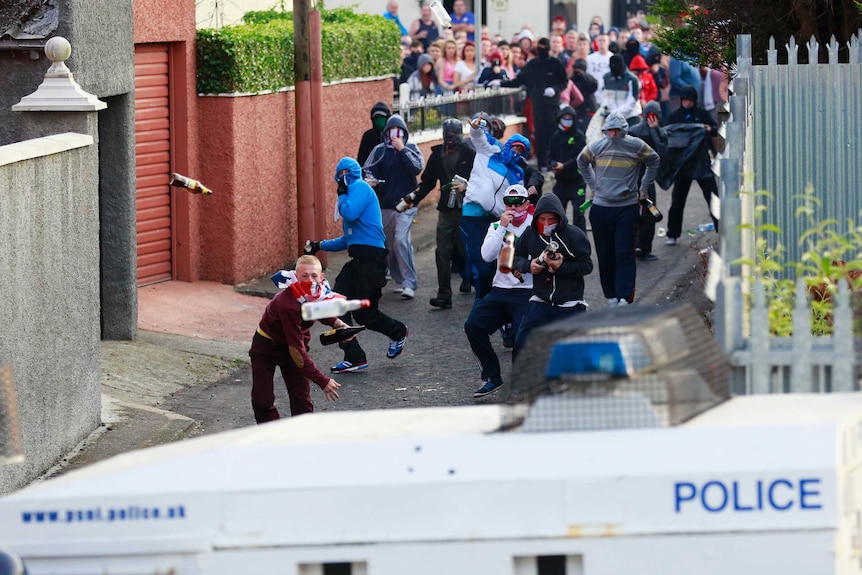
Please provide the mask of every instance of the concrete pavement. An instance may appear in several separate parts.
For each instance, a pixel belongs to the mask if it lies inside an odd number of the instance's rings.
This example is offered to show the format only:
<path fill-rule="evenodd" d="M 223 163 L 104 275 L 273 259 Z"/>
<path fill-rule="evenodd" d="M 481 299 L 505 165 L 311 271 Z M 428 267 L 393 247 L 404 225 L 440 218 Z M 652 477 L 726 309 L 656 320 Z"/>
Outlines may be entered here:
<path fill-rule="evenodd" d="M 196 420 L 159 407 L 164 403 L 177 404 L 185 393 L 196 392 L 220 380 L 239 382 L 237 374 L 246 368 L 250 339 L 264 308 L 276 289 L 267 276 L 236 287 L 206 282 L 167 282 L 144 287 L 139 290 L 139 338 L 133 342 L 102 342 L 103 425 L 45 476 L 50 477 L 126 451 L 179 439 L 195 431 Z M 690 231 L 710 219 L 699 190 L 695 187 L 690 194 L 684 228 L 688 230 L 678 246 L 666 246 L 660 237 L 654 244 L 659 261 L 640 263 L 638 270 L 638 305 L 655 305 L 684 299 L 693 302 L 698 309 L 709 308 L 701 289 L 703 268 L 700 250 L 717 243 L 717 234 Z M 392 314 L 426 311 L 428 299 L 435 296 L 436 276 L 432 257 L 416 257 L 420 286 L 408 312 L 397 311 Z M 422 205 L 413 228 L 413 242 L 417 255 L 434 249 L 437 214 L 432 206 Z M 586 299 L 596 308 L 604 306 L 596 269 L 587 279 Z M 328 254 L 327 276 L 332 280 L 347 259 L 346 253 Z M 669 208 L 670 193 L 660 190 L 658 205 L 666 215 Z M 388 293 L 380 303 L 384 310 L 401 304 Z M 226 409 L 245 409 L 246 405 Z"/>

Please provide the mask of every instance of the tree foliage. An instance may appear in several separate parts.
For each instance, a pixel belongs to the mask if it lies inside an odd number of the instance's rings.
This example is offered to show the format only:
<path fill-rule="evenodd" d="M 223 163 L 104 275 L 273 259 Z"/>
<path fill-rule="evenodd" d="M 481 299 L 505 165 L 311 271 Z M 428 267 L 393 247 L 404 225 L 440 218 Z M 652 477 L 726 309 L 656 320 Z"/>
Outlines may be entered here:
<path fill-rule="evenodd" d="M 717 68 L 736 59 L 736 34 L 750 34 L 752 39 L 752 57 L 755 64 L 765 64 L 769 38 L 774 36 L 777 46 L 783 46 L 791 37 L 795 37 L 798 44 L 806 44 L 812 36 L 820 43 L 820 62 L 825 60 L 826 46 L 833 35 L 842 48 L 841 61 L 847 61 L 846 44 L 862 25 L 862 4 L 857 0 L 768 0 L 740 2 L 736 0 L 704 0 L 695 5 L 683 0 L 654 0 L 650 7 L 650 13 L 657 28 L 655 44 L 667 53 L 691 62 Z M 806 49 L 798 52 L 799 62 L 806 62 L 808 57 Z M 786 61 L 786 53 L 779 49 L 779 61 Z"/>

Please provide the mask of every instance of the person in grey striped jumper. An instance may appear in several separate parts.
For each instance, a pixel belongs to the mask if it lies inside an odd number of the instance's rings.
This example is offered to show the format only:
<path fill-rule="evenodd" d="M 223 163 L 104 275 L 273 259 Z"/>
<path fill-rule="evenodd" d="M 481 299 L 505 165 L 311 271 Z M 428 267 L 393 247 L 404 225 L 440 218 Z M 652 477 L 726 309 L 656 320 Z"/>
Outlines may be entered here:
<path fill-rule="evenodd" d="M 660 160 L 658 153 L 640 139 L 627 135 L 628 125 L 625 117 L 618 112 L 612 112 L 606 120 L 602 130 L 606 136 L 587 145 L 578 156 L 577 165 L 590 190 L 589 195 L 593 202 L 589 216 L 594 238 L 594 244 L 602 289 L 610 307 L 624 306 L 633 302 L 635 290 L 636 270 L 635 248 L 641 207 L 639 201 L 648 197 L 648 189 L 657 176 Z M 642 164 L 646 168 L 643 178 L 638 182 Z"/>

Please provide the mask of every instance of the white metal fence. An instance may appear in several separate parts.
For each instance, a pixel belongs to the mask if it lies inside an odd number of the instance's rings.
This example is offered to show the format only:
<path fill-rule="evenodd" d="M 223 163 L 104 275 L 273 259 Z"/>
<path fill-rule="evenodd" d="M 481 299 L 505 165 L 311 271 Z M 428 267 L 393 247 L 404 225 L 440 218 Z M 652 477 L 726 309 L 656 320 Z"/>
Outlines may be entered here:
<path fill-rule="evenodd" d="M 795 198 L 811 185 L 822 203 L 818 218 L 836 218 L 839 222 L 856 221 L 862 209 L 862 99 L 857 95 L 862 84 L 862 30 L 848 43 L 849 63 L 838 62 L 838 44 L 833 40 L 827 45 L 829 63 L 817 64 L 818 44 L 813 38 L 806 46 L 811 64 L 798 64 L 795 41 L 785 44 L 788 63 L 779 65 L 774 40 L 770 41 L 766 66 L 752 66 L 750 35 L 737 36 L 737 59 L 730 100 L 731 120 L 724 126 L 726 145 L 720 164 L 721 222 L 721 262 L 715 309 L 716 337 L 732 362 L 732 393 L 761 393 L 846 391 L 859 389 L 856 367 L 860 362 L 854 348 L 850 294 L 845 285 L 836 296 L 833 337 L 812 337 L 806 288 L 798 277 L 792 338 L 770 337 L 762 285 L 754 281 L 752 270 L 738 262 L 755 259 L 755 234 L 742 225 L 756 225 L 757 190 L 768 190 L 773 196 L 765 205 L 765 220 L 783 230 L 779 239 L 786 249 L 787 261 L 799 260 L 798 237 L 805 231 L 795 216 Z"/>

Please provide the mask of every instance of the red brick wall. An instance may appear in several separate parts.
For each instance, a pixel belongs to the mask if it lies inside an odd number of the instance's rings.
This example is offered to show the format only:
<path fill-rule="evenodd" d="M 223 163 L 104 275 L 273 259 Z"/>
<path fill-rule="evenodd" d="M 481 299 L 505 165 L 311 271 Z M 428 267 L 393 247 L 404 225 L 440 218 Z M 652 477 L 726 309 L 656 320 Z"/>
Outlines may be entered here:
<path fill-rule="evenodd" d="M 295 123 L 294 93 L 290 91 L 273 94 L 237 97 L 202 96 L 198 98 L 200 124 L 197 145 L 199 151 L 201 179 L 215 191 L 211 197 L 200 198 L 200 243 L 202 247 L 197 278 L 235 284 L 263 275 L 293 261 L 298 255 L 297 219 L 296 156 Z M 391 102 L 391 79 L 327 86 L 323 88 L 323 116 L 324 182 L 318 184 L 328 191 L 325 214 L 333 214 L 335 203 L 334 167 L 343 156 L 355 157 L 362 134 L 370 125 L 369 110 L 379 100 Z M 328 238 L 341 235 L 341 226 L 328 215 Z"/>

